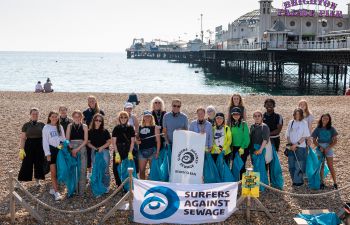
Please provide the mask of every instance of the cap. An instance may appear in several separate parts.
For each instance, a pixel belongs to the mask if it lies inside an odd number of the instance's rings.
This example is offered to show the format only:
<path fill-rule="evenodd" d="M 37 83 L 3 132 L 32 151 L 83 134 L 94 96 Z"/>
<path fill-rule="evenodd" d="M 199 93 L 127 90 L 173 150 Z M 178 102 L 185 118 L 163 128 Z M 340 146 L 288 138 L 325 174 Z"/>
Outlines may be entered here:
<path fill-rule="evenodd" d="M 223 113 L 219 112 L 217 114 L 216 112 L 215 118 L 218 117 L 222 117 L 224 120 L 225 117 Z"/>
<path fill-rule="evenodd" d="M 233 107 L 235 108 L 231 109 L 231 115 L 234 114 L 241 114 L 241 109 L 238 107 Z"/>
<path fill-rule="evenodd" d="M 124 108 L 133 108 L 133 104 L 129 102 L 127 102 L 124 104 Z"/>
<path fill-rule="evenodd" d="M 148 116 L 148 115 L 152 116 L 152 112 L 148 110 L 145 110 L 142 115 L 144 116 Z"/>

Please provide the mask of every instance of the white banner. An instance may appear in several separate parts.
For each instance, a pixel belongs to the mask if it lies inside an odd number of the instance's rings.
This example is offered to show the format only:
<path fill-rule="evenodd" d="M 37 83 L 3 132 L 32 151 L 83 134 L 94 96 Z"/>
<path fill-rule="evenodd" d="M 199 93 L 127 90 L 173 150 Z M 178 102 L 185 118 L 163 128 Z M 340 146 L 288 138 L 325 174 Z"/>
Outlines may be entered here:
<path fill-rule="evenodd" d="M 203 171 L 205 148 L 206 134 L 199 134 L 191 131 L 177 130 L 173 134 L 173 141 L 171 161 L 170 182 L 174 183 L 193 184 L 203 184 Z"/>
<path fill-rule="evenodd" d="M 146 224 L 172 223 L 181 224 L 198 224 L 219 222 L 224 221 L 236 210 L 236 206 L 238 183 L 224 183 L 202 184 L 182 184 L 159 182 L 154 181 L 140 180 L 133 178 L 134 184 L 134 198 L 133 202 L 134 222 Z"/>

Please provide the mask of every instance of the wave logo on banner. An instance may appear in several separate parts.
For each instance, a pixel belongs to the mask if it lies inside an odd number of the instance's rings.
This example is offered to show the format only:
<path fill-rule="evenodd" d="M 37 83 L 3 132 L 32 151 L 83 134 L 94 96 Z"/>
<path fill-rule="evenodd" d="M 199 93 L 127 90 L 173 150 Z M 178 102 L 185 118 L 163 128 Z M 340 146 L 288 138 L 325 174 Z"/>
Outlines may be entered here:
<path fill-rule="evenodd" d="M 178 209 L 180 204 L 180 200 L 178 196 L 174 191 L 169 188 L 162 186 L 157 186 L 150 189 L 145 193 L 144 197 L 149 196 L 147 195 L 153 194 L 153 196 L 146 198 L 143 202 L 140 208 L 140 213 L 145 217 L 149 219 L 155 220 L 159 220 L 167 218 L 174 214 Z M 161 203 L 168 206 L 162 211 L 158 213 L 160 206 L 161 208 Z M 156 212 L 155 214 L 151 214 L 147 212 L 145 211 L 147 206 L 148 207 L 148 211 L 152 210 Z M 156 194 L 160 194 L 164 196 L 166 198 L 166 202 L 160 197 L 156 196 Z"/>
<path fill-rule="evenodd" d="M 189 150 L 186 148 L 182 150 L 178 153 L 178 161 L 181 161 L 180 165 L 184 168 L 188 169 L 189 168 L 193 168 L 195 164 L 199 163 L 198 162 L 198 156 L 197 152 L 192 149 Z"/>

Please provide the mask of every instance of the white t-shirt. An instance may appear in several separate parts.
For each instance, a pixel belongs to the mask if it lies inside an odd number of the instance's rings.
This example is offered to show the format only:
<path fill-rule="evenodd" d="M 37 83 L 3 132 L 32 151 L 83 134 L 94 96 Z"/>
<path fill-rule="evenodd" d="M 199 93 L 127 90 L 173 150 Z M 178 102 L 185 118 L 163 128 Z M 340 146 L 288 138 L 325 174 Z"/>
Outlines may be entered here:
<path fill-rule="evenodd" d="M 60 131 L 61 129 L 60 136 L 57 131 L 57 127 L 50 124 L 46 124 L 43 129 L 42 132 L 43 147 L 45 154 L 45 156 L 51 155 L 50 149 L 50 145 L 54 147 L 56 147 L 62 142 L 65 140 L 65 136 L 64 131 L 62 126 L 60 124 Z"/>
<path fill-rule="evenodd" d="M 36 84 L 35 89 L 35 91 L 42 91 L 43 89 L 42 85 L 40 84 Z"/>
<path fill-rule="evenodd" d="M 291 120 L 288 125 L 288 127 L 286 133 L 286 138 L 290 137 L 289 138 L 292 144 L 297 144 L 297 143 L 300 139 L 304 137 L 305 138 L 310 137 L 310 133 L 308 125 L 306 121 L 304 120 L 301 121 Z M 300 143 L 299 147 L 306 147 L 306 144 L 304 140 L 302 143 Z"/>
<path fill-rule="evenodd" d="M 224 144 L 225 136 L 224 127 L 220 129 L 221 130 L 216 129 L 214 134 L 214 138 L 216 146 L 222 146 L 223 148 Z"/>

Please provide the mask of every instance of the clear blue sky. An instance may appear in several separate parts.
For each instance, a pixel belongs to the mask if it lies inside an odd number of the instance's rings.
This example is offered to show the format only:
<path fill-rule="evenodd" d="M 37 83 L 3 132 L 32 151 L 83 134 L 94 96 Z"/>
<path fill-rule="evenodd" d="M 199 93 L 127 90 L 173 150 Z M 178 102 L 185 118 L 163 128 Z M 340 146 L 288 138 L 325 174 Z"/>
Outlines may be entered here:
<path fill-rule="evenodd" d="M 17 51 L 21 50 L 30 51 L 104 51 L 111 52 L 122 51 L 130 45 L 134 37 L 144 37 L 147 42 L 155 38 L 159 38 L 172 41 L 179 38 L 187 40 L 193 39 L 200 29 L 200 13 L 204 14 L 203 20 L 204 30 L 210 29 L 214 30 L 215 26 L 222 25 L 226 28 L 228 23 L 247 12 L 258 8 L 258 0 L 217 0 L 213 1 L 205 0 L 99 0 L 0 0 L 0 51 Z M 338 8 L 346 15 L 347 9 L 346 4 L 347 0 L 333 0 L 339 4 Z M 274 0 L 273 6 L 279 8 L 282 4 L 282 0 Z"/>

